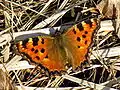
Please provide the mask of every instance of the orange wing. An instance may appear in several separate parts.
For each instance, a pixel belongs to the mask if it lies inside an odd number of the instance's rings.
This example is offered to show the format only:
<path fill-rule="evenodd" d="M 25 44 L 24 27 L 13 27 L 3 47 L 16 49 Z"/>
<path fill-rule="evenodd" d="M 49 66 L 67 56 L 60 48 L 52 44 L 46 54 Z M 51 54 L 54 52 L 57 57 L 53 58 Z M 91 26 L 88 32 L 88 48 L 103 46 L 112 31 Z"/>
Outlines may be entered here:
<path fill-rule="evenodd" d="M 55 46 L 56 45 L 53 45 L 54 38 L 53 38 L 49 36 L 37 36 L 39 37 L 29 38 L 28 39 L 21 41 L 20 40 L 17 44 L 18 51 L 27 57 L 31 64 L 31 62 L 32 62 L 36 63 L 41 64 L 46 67 L 51 71 L 56 70 L 62 70 L 66 69 L 64 67 L 64 63 L 59 56 L 60 56 L 60 54 L 58 50 Z"/>
<path fill-rule="evenodd" d="M 97 26 L 97 19 L 93 19 L 89 20 L 83 21 L 76 25 L 72 27 L 64 34 L 64 38 L 66 38 L 66 42 L 65 47 L 67 47 L 67 48 L 71 54 L 72 55 L 72 59 L 70 60 L 72 60 L 72 64 L 73 68 L 75 68 L 80 65 L 80 63 L 84 61 L 85 59 L 86 61 L 86 56 L 88 52 L 89 48 L 90 44 L 91 45 L 93 38 L 93 36 Z"/>

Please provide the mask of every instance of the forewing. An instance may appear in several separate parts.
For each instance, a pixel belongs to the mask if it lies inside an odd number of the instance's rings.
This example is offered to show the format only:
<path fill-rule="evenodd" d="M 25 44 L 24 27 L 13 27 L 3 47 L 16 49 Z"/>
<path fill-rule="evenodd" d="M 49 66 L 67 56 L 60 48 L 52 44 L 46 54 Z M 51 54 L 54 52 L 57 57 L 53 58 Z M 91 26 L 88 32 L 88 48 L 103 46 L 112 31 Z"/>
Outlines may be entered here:
<path fill-rule="evenodd" d="M 81 64 L 82 62 L 86 60 L 86 56 L 88 52 L 89 48 L 90 44 L 91 45 L 93 38 L 94 33 L 97 27 L 98 27 L 97 24 L 97 19 L 89 19 L 91 20 L 87 20 L 83 21 L 72 27 L 68 30 L 67 31 L 64 35 L 65 39 L 65 46 L 70 53 L 71 53 L 72 57 L 72 64 L 73 68 L 75 68 Z"/>
<path fill-rule="evenodd" d="M 57 45 L 54 45 L 54 37 L 48 36 L 37 36 L 37 37 L 25 39 L 25 40 L 20 41 L 16 44 L 17 46 L 18 51 L 23 55 L 26 56 L 29 61 L 32 62 L 43 65 L 43 66 L 48 68 L 50 71 L 55 70 L 63 70 L 65 69 L 64 64 L 63 60 L 62 62 L 61 60 L 62 60 L 60 55 L 61 55 L 59 51 L 58 52 L 59 48 L 58 50 Z"/>

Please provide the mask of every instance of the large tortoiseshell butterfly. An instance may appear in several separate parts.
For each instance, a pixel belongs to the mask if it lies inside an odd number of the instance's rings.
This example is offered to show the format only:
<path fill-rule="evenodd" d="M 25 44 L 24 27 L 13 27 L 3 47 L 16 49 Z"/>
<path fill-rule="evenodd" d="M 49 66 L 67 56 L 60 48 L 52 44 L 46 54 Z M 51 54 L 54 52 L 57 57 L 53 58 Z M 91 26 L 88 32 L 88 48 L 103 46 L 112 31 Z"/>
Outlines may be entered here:
<path fill-rule="evenodd" d="M 85 20 L 81 22 L 80 22 L 77 24 L 66 30 L 60 31 L 56 30 L 54 34 L 48 35 L 43 34 L 43 35 L 33 37 L 22 40 L 18 42 L 17 43 L 16 45 L 19 52 L 26 56 L 30 62 L 35 62 L 35 63 L 43 65 L 43 66 L 48 68 L 51 71 L 56 70 L 61 71 L 59 70 L 64 70 L 66 69 L 66 65 L 71 65 L 74 69 L 79 66 L 82 62 L 86 60 L 86 56 L 88 52 L 90 46 L 92 42 L 93 35 L 97 27 L 97 19 L 93 18 Z"/>

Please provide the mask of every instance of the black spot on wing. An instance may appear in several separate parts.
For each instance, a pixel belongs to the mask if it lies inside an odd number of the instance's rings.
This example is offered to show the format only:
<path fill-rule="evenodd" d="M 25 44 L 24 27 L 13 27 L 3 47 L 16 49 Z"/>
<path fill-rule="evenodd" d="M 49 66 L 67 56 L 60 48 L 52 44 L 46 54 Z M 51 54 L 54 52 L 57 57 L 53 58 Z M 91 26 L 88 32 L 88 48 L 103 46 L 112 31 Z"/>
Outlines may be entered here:
<path fill-rule="evenodd" d="M 81 22 L 77 24 L 77 28 L 81 31 L 85 30 L 84 29 Z"/>
<path fill-rule="evenodd" d="M 38 56 L 34 57 L 38 60 L 40 60 L 40 57 Z"/>
<path fill-rule="evenodd" d="M 86 34 L 88 34 L 88 31 L 83 32 Z"/>
<path fill-rule="evenodd" d="M 41 43 L 44 44 L 44 39 L 42 37 L 41 41 L 42 39 Z"/>
<path fill-rule="evenodd" d="M 22 41 L 22 44 L 23 48 L 26 48 L 26 44 L 28 43 L 29 39 L 24 39 L 26 40 Z"/>
<path fill-rule="evenodd" d="M 86 20 L 85 19 L 85 23 L 90 25 L 90 27 L 92 27 L 92 23 L 90 19 Z"/>
<path fill-rule="evenodd" d="M 81 38 L 80 40 L 80 37 L 77 37 L 77 41 L 80 42 Z"/>
<path fill-rule="evenodd" d="M 73 33 L 76 34 L 75 28 L 74 30 L 73 28 Z"/>
<path fill-rule="evenodd" d="M 31 56 L 23 52 L 21 53 L 26 57 L 24 58 L 28 58 L 26 59 L 31 63 L 32 62 L 36 63 L 32 58 Z M 40 57 L 38 56 L 34 57 L 38 60 L 40 60 Z"/>
<path fill-rule="evenodd" d="M 35 50 L 35 53 L 38 53 L 38 50 Z"/>
<path fill-rule="evenodd" d="M 85 43 L 86 45 L 88 41 L 86 39 Z"/>
<path fill-rule="evenodd" d="M 36 38 L 32 38 L 33 42 L 33 46 L 34 46 L 38 45 L 38 41 L 39 41 L 38 37 L 34 37 Z"/>
<path fill-rule="evenodd" d="M 41 50 L 41 53 L 44 53 L 45 51 L 45 49 L 43 47 Z"/>
<path fill-rule="evenodd" d="M 80 48 L 80 46 L 77 47 Z"/>
<path fill-rule="evenodd" d="M 82 35 L 83 38 L 86 38 L 86 35 Z"/>
<path fill-rule="evenodd" d="M 32 48 L 31 51 L 34 51 L 34 48 Z"/>
<path fill-rule="evenodd" d="M 47 54 L 45 58 L 48 58 L 48 56 Z"/>

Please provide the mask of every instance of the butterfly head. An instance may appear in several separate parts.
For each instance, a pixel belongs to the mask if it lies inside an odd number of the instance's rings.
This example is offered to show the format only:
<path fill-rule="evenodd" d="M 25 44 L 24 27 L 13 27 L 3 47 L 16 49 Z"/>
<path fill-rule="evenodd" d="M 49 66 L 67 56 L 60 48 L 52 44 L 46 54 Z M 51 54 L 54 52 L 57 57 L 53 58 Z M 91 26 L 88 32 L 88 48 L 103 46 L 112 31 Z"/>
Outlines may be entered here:
<path fill-rule="evenodd" d="M 54 29 L 54 33 L 53 31 L 51 32 L 50 33 L 51 36 L 53 37 L 57 37 L 61 36 L 61 35 L 63 32 L 59 30 L 58 31 L 58 27 L 55 31 Z"/>

